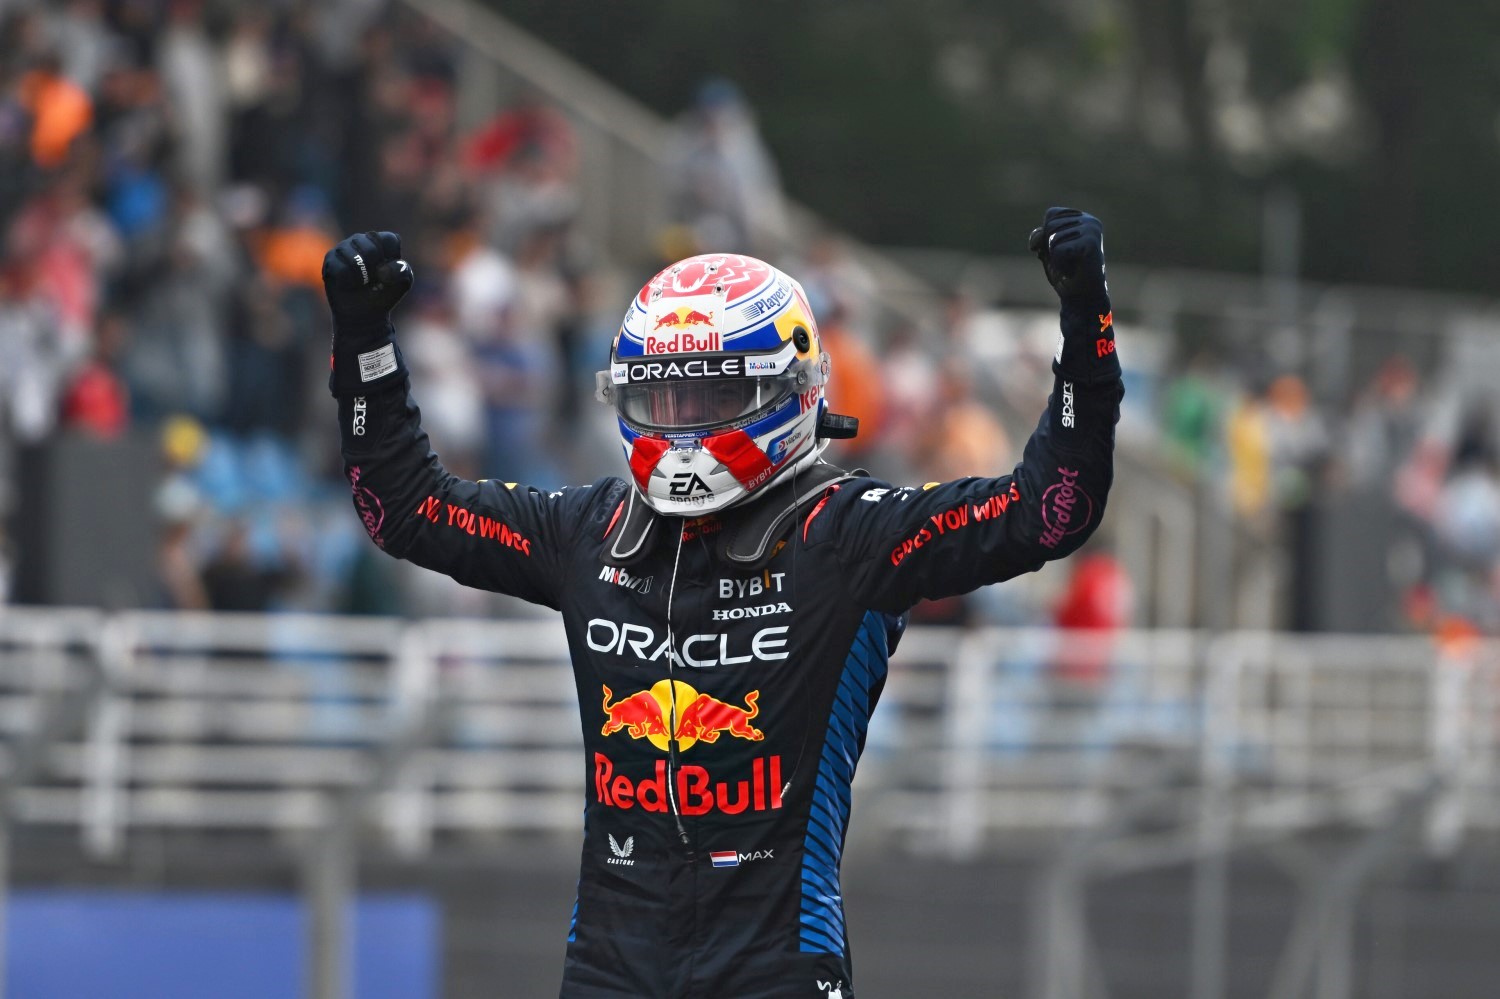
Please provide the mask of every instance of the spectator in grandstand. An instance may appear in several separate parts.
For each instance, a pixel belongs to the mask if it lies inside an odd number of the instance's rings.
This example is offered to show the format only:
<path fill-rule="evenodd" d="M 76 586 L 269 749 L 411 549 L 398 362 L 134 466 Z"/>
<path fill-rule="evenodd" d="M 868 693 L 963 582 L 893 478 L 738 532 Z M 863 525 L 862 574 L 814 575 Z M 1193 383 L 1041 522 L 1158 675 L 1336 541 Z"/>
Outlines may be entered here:
<path fill-rule="evenodd" d="M 1272 475 L 1271 452 L 1266 402 L 1259 389 L 1249 388 L 1241 391 L 1229 410 L 1225 425 L 1226 445 L 1229 467 L 1229 493 L 1233 507 L 1238 515 L 1249 520 L 1260 520 L 1266 516 L 1272 496 Z"/>
<path fill-rule="evenodd" d="M 7 435 L 30 444 L 42 440 L 53 430 L 63 381 L 73 359 L 63 349 L 56 311 L 51 302 L 38 291 L 34 268 L 13 260 L 0 271 L 0 349 L 7 362 L 0 366 L 0 412 Z"/>
<path fill-rule="evenodd" d="M 234 13 L 227 40 L 220 52 L 227 122 L 231 138 L 228 154 L 235 178 L 248 179 L 265 174 L 252 165 L 265 150 L 255 148 L 255 140 L 273 92 L 276 69 L 272 47 L 273 13 L 259 4 L 241 5 Z"/>
<path fill-rule="evenodd" d="M 546 326 L 560 300 L 545 273 L 531 273 L 514 268 L 515 281 L 512 296 L 479 315 L 467 332 L 475 344 L 474 358 L 485 397 L 488 446 L 484 464 L 485 469 L 517 469 L 513 474 L 550 486 L 557 484 L 558 470 L 542 450 L 547 430 L 545 423 L 561 371 L 553 331 Z"/>
<path fill-rule="evenodd" d="M 174 111 L 173 143 L 176 150 L 175 176 L 202 191 L 213 190 L 223 177 L 227 103 L 218 48 L 209 38 L 205 28 L 203 0 L 173 0 L 169 3 L 166 24 L 158 43 L 158 66 L 169 101 Z"/>
<path fill-rule="evenodd" d="M 483 240 L 476 215 L 472 226 L 452 232 L 449 240 L 450 266 L 447 289 L 458 330 L 472 343 L 484 342 L 497 316 L 505 313 L 513 306 L 517 291 L 518 278 L 513 264 L 508 257 Z"/>
<path fill-rule="evenodd" d="M 193 471 L 202 460 L 208 445 L 206 434 L 198 421 L 175 416 L 164 423 L 160 438 L 161 453 L 165 468 L 163 480 L 157 488 L 153 504 L 158 523 L 159 536 L 156 563 L 158 587 L 157 602 L 166 608 L 182 610 L 205 610 L 211 606 L 202 576 L 198 533 L 206 511 L 203 496 L 193 477 Z"/>
<path fill-rule="evenodd" d="M 193 509 L 185 504 L 185 499 L 175 490 L 166 490 L 159 497 L 158 513 L 161 522 L 156 564 L 159 588 L 158 603 L 162 608 L 176 610 L 209 610 L 211 603 L 197 561 L 193 545 L 194 526 Z"/>
<path fill-rule="evenodd" d="M 860 338 L 869 338 L 876 327 L 874 308 L 878 299 L 876 280 L 869 270 L 853 257 L 846 242 L 832 233 L 821 233 L 810 242 L 802 260 L 797 265 L 811 304 L 836 313 L 842 325 Z"/>
<path fill-rule="evenodd" d="M 103 155 L 100 165 L 104 204 L 112 221 L 136 253 L 158 253 L 171 202 L 168 168 L 171 150 L 170 112 L 157 72 L 122 63 L 109 67 L 100 84 L 97 135 Z"/>
<path fill-rule="evenodd" d="M 128 339 L 128 326 L 126 318 L 118 313 L 111 313 L 101 318 L 93 342 L 93 354 L 72 374 L 61 403 L 61 417 L 63 426 L 80 429 L 98 439 L 111 440 L 120 438 L 130 424 L 130 410 L 128 390 L 117 370 L 118 357 Z"/>
<path fill-rule="evenodd" d="M 120 43 L 105 21 L 104 3 L 100 0 L 68 0 L 52 13 L 48 27 L 50 35 L 56 42 L 62 61 L 64 75 L 87 92 L 95 92 L 108 67 L 123 56 Z"/>
<path fill-rule="evenodd" d="M 278 600 L 302 575 L 287 553 L 271 561 L 256 556 L 251 547 L 248 526 L 239 520 L 230 523 L 218 550 L 205 566 L 201 576 L 210 607 L 215 610 L 263 612 L 273 608 Z"/>
<path fill-rule="evenodd" d="M 518 169 L 523 158 L 546 163 L 553 174 L 570 179 L 576 176 L 578 156 L 576 135 L 566 117 L 548 103 L 537 91 L 527 89 L 511 106 L 502 109 L 463 140 L 463 165 L 474 175 L 482 178 Z"/>
<path fill-rule="evenodd" d="M 978 455 L 1002 456 L 1002 462 L 1014 456 L 1009 439 L 991 408 L 977 398 L 972 374 L 965 361 L 955 358 L 942 368 L 939 376 L 936 413 L 927 424 L 918 468 L 921 475 L 928 480 L 944 481 L 966 474 L 960 469 L 973 469 Z"/>
<path fill-rule="evenodd" d="M 305 380 L 298 369 L 307 360 L 300 333 L 283 300 L 289 293 L 276 275 L 263 270 L 235 287 L 225 343 L 228 376 L 223 414 L 217 423 L 236 434 L 251 436 L 266 431 L 291 440 L 302 425 Z"/>
<path fill-rule="evenodd" d="M 1098 698 L 1108 678 L 1112 652 L 1111 636 L 1131 625 L 1134 609 L 1134 588 L 1124 567 L 1107 547 L 1095 543 L 1074 562 L 1068 582 L 1053 607 L 1053 623 L 1066 634 L 1058 641 L 1052 676 L 1056 700 L 1066 703 L 1092 702 Z"/>
<path fill-rule="evenodd" d="M 1164 394 L 1162 410 L 1163 433 L 1173 459 L 1185 473 L 1193 476 L 1207 470 L 1220 445 L 1223 389 L 1212 376 L 1208 356 L 1198 355 L 1190 360 L 1184 373 L 1170 382 Z"/>
<path fill-rule="evenodd" d="M 1431 523 L 1447 554 L 1464 566 L 1483 569 L 1493 565 L 1500 556 L 1500 458 L 1492 434 L 1492 416 L 1487 407 L 1475 405 L 1466 415 L 1444 484 Z"/>
<path fill-rule="evenodd" d="M 846 321 L 844 311 L 834 299 L 828 302 L 821 314 L 827 317 L 820 326 L 830 356 L 838 358 L 839 378 L 832 382 L 828 391 L 829 405 L 837 411 L 857 418 L 860 422 L 860 435 L 851 440 L 837 442 L 832 446 L 836 454 L 855 459 L 884 442 L 886 394 L 881 365 L 864 337 L 853 330 Z M 809 299 L 816 311 L 818 299 L 810 292 Z"/>
<path fill-rule="evenodd" d="M 479 457 L 484 453 L 486 427 L 483 389 L 468 346 L 456 327 L 453 306 L 442 294 L 419 289 L 412 304 L 406 357 L 411 366 L 413 383 L 425 392 L 424 421 L 434 441 L 454 456 L 449 463 L 462 475 L 481 477 L 485 473 Z"/>
<path fill-rule="evenodd" d="M 84 136 L 91 123 L 93 112 L 93 104 L 88 92 L 63 73 L 61 57 L 54 51 L 48 51 L 38 55 L 31 69 L 20 80 L 21 101 L 31 116 L 30 154 L 35 165 L 43 170 L 59 167 L 66 161 L 76 140 Z"/>
<path fill-rule="evenodd" d="M 1384 487 L 1401 463 L 1417 446 L 1421 420 L 1418 374 L 1410 359 L 1403 355 L 1394 355 L 1385 361 L 1370 384 L 1357 399 L 1348 421 L 1345 446 L 1342 450 L 1351 484 L 1357 487 Z"/>
<path fill-rule="evenodd" d="M 670 175 L 670 198 L 675 221 L 688 225 L 702 250 L 732 247 L 769 255 L 788 238 L 789 229 L 776 165 L 758 132 L 753 113 L 736 85 L 724 78 L 713 78 L 701 84 L 691 110 L 678 122 L 677 149 Z"/>
<path fill-rule="evenodd" d="M 0 59 L 0 220 L 9 220 L 27 194 L 33 181 L 34 166 L 31 159 L 29 140 L 32 129 L 32 116 L 21 91 L 21 73 L 11 60 Z"/>
<path fill-rule="evenodd" d="M 922 346 L 921 331 L 908 325 L 895 330 L 887 342 L 881 367 L 883 384 L 886 391 L 886 436 L 888 445 L 908 468 L 918 467 L 922 461 L 932 422 L 936 418 L 939 401 L 939 373 L 930 354 Z"/>
<path fill-rule="evenodd" d="M 226 364 L 227 305 L 233 290 L 226 277 L 222 250 L 230 241 L 216 246 L 203 242 L 203 232 L 217 228 L 214 220 L 198 214 L 206 210 L 192 193 L 179 189 L 165 231 L 166 244 L 160 254 L 144 264 L 136 277 L 142 292 L 135 302 L 135 332 L 123 363 L 137 413 L 155 420 L 174 412 L 192 413 L 201 419 L 214 420 L 221 416 L 229 385 Z"/>
<path fill-rule="evenodd" d="M 1305 383 L 1298 376 L 1287 374 L 1274 379 L 1267 393 L 1266 426 L 1275 496 L 1281 521 L 1281 534 L 1289 553 L 1290 584 L 1286 589 L 1284 623 L 1293 631 L 1313 630 L 1318 618 L 1318 575 L 1323 553 L 1317 520 L 1329 443 L 1326 428 L 1312 401 Z"/>
<path fill-rule="evenodd" d="M 1279 505 L 1284 509 L 1301 507 L 1310 501 L 1318 485 L 1322 463 L 1327 457 L 1329 441 L 1325 424 L 1313 404 L 1306 384 L 1297 375 L 1285 374 L 1273 380 L 1267 394 L 1266 426 L 1274 481 Z"/>
<path fill-rule="evenodd" d="M 106 282 L 122 262 L 123 248 L 111 221 L 88 198 L 88 174 L 76 167 L 53 173 L 40 191 L 27 201 L 13 221 L 6 242 L 6 255 L 30 271 L 34 290 L 54 313 L 63 353 L 76 359 L 87 353 L 87 343 L 97 317 Z"/>
<path fill-rule="evenodd" d="M 293 190 L 283 204 L 277 223 L 255 238 L 256 252 L 261 274 L 279 285 L 299 286 L 314 291 L 321 286 L 319 271 L 322 255 L 333 236 L 334 227 L 329 200 L 319 188 L 304 184 Z"/>
<path fill-rule="evenodd" d="M 489 243 L 505 252 L 516 253 L 532 232 L 565 226 L 577 214 L 579 199 L 577 188 L 577 139 L 566 117 L 543 102 L 536 93 L 526 92 L 516 105 L 503 110 L 463 142 L 463 164 L 477 186 L 477 195 L 485 214 L 485 233 Z"/>

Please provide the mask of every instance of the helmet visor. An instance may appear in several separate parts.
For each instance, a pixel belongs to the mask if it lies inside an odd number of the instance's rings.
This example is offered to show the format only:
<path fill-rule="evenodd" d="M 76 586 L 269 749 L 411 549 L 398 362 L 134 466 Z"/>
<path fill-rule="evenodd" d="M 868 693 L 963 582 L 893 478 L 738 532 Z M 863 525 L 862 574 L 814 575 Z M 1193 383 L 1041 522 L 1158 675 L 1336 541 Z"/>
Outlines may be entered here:
<path fill-rule="evenodd" d="M 618 386 L 618 411 L 629 424 L 652 430 L 672 432 L 724 426 L 778 404 L 790 396 L 796 388 L 796 379 L 783 375 L 774 377 L 684 380 Z"/>

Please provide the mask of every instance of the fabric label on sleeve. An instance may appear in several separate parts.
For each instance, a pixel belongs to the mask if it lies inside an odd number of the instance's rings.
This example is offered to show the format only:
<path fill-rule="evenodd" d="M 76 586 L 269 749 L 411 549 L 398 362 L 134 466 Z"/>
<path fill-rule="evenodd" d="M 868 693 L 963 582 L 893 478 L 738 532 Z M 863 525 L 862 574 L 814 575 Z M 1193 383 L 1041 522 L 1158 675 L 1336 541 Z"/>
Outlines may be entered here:
<path fill-rule="evenodd" d="M 378 349 L 358 355 L 361 382 L 369 382 L 397 371 L 394 345 L 389 343 Z"/>

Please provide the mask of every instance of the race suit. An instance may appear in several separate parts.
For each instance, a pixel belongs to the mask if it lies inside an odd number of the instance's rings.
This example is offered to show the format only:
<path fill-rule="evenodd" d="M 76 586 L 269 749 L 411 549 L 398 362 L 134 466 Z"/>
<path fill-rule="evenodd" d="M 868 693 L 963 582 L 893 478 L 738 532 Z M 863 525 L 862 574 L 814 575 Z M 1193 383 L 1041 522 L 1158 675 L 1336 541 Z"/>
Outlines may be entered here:
<path fill-rule="evenodd" d="M 377 393 L 339 400 L 345 468 L 365 530 L 383 550 L 482 589 L 504 592 L 561 611 L 582 713 L 584 845 L 561 994 L 567 999 L 598 997 L 853 997 L 851 962 L 839 881 L 854 769 L 908 609 L 919 600 L 959 594 L 1033 570 L 1076 549 L 1099 523 L 1112 479 L 1112 451 L 1121 390 L 1118 375 L 1085 386 L 1058 377 L 1047 410 L 1012 474 L 898 488 L 859 473 L 835 483 L 789 523 L 774 557 L 753 572 L 722 564 L 713 543 L 742 513 L 660 521 L 649 550 L 628 568 L 609 564 L 603 545 L 634 485 L 615 477 L 550 493 L 503 481 L 465 481 L 446 472 L 430 449 L 404 380 Z"/>

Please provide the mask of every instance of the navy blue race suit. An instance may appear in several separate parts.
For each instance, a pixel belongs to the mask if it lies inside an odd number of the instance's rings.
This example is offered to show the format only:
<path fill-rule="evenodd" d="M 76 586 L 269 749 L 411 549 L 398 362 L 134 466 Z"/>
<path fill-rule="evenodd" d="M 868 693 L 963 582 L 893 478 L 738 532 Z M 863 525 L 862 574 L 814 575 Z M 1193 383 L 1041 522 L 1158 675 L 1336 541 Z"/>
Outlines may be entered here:
<path fill-rule="evenodd" d="M 634 485 L 617 477 L 551 493 L 502 481 L 465 481 L 444 471 L 423 432 L 387 313 L 414 281 L 394 232 L 354 235 L 329 252 L 323 269 L 335 326 L 330 387 L 338 400 L 344 467 L 364 528 L 381 549 L 475 587 L 508 593 L 561 611 L 582 715 L 585 837 L 561 996 L 747 999 L 854 996 L 839 874 L 855 767 L 908 609 L 919 600 L 959 594 L 1027 572 L 1075 550 L 1099 524 L 1112 480 L 1114 433 L 1122 391 L 1098 220 L 1074 209 L 1051 209 L 1030 240 L 1061 300 L 1061 331 L 1049 404 L 1012 474 L 903 488 L 817 465 L 721 514 L 695 519 L 661 518 L 638 503 Z M 780 495 L 791 495 L 784 517 L 765 519 Z"/>
<path fill-rule="evenodd" d="M 838 874 L 854 770 L 905 612 L 918 600 L 962 593 L 1033 570 L 1076 549 L 1099 522 L 1111 483 L 1114 427 L 1121 393 L 1118 377 L 1086 386 L 1057 376 L 1051 404 L 1011 475 L 900 488 L 861 475 L 836 484 L 789 525 L 780 551 L 757 571 L 736 570 L 716 559 L 715 534 L 733 527 L 736 510 L 699 520 L 667 520 L 647 552 L 626 570 L 603 559 L 605 535 L 633 487 L 618 477 L 551 493 L 496 481 L 467 481 L 447 474 L 429 447 L 404 379 L 373 394 L 339 400 L 345 467 L 365 529 L 382 550 L 479 588 L 507 593 L 562 611 L 582 714 L 585 839 L 562 993 L 566 997 L 803 997 L 854 994 Z M 667 743 L 675 706 L 677 746 Z"/>

